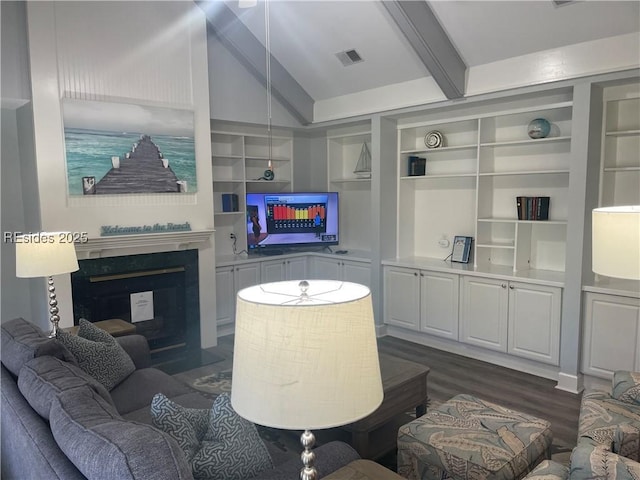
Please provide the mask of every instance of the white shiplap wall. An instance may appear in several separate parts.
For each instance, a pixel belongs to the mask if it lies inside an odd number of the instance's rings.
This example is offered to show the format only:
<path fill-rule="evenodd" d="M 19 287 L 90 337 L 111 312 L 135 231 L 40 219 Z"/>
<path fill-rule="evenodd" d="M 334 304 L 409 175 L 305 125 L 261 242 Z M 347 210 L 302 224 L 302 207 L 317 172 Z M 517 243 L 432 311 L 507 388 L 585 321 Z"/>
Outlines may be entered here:
<path fill-rule="evenodd" d="M 213 197 L 211 188 L 209 90 L 207 58 L 206 20 L 202 11 L 192 2 L 145 1 L 141 2 L 31 2 L 27 5 L 38 187 L 42 230 L 87 231 L 90 238 L 99 236 L 100 226 L 117 224 L 122 226 L 189 221 L 193 230 L 213 229 Z M 167 194 L 71 197 L 67 194 L 62 113 L 62 101 L 64 97 L 91 100 L 110 101 L 193 110 L 198 192 L 179 195 Z M 210 288 L 215 284 L 213 238 L 200 251 L 200 285 Z M 71 324 L 70 280 L 67 274 L 55 282 L 61 309 L 62 323 Z M 203 348 L 216 344 L 215 323 L 202 320 L 201 327 Z M 215 300 L 200 292 L 200 313 L 215 311 Z"/>

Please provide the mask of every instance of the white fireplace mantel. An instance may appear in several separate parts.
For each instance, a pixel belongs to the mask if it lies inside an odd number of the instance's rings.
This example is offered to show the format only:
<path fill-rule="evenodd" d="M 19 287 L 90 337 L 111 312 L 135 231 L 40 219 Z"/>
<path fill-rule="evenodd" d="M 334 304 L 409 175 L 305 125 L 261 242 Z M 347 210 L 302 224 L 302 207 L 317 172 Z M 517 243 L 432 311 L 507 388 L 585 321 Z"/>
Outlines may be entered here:
<path fill-rule="evenodd" d="M 184 250 L 196 247 L 200 244 L 207 242 L 215 230 L 209 229 L 205 230 L 167 232 L 157 233 L 107 236 L 90 238 L 85 242 L 75 244 L 78 259 L 84 259 L 126 255 L 143 252 L 145 253 Z"/>

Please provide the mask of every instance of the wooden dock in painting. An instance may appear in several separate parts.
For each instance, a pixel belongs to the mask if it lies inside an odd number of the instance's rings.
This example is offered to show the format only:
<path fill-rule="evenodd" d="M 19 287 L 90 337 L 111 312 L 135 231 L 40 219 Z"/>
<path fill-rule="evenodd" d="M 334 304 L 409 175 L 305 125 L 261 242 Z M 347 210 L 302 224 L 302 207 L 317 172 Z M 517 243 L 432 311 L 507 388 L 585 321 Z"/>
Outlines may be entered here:
<path fill-rule="evenodd" d="M 134 144 L 131 150 L 123 157 L 112 157 L 113 167 L 95 186 L 95 194 L 153 193 L 181 192 L 178 179 L 157 146 L 148 135 L 142 135 L 139 141 Z"/>

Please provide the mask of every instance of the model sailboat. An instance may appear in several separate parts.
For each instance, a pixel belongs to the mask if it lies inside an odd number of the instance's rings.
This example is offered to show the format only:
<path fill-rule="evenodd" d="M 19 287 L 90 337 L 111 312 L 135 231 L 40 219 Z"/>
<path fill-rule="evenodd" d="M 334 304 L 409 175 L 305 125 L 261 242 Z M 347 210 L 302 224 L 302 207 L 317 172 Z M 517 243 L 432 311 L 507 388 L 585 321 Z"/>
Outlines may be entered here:
<path fill-rule="evenodd" d="M 371 155 L 368 147 L 365 141 L 362 147 L 358 162 L 357 163 L 354 172 L 358 177 L 363 178 L 371 178 Z"/>

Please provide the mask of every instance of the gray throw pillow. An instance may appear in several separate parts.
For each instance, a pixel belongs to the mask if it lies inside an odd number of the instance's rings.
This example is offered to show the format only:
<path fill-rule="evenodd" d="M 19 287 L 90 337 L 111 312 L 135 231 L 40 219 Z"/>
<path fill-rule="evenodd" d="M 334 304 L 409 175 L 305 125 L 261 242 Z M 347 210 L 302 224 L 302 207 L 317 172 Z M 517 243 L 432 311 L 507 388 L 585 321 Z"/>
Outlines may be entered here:
<path fill-rule="evenodd" d="M 81 369 L 104 385 L 109 392 L 117 385 L 129 376 L 135 369 L 134 363 L 126 352 L 109 333 L 95 326 L 90 322 L 80 318 L 78 336 L 60 330 L 57 338 L 75 357 Z"/>
<path fill-rule="evenodd" d="M 156 394 L 151 405 L 151 412 L 154 426 L 169 434 L 179 444 L 191 466 L 193 475 L 196 480 L 243 480 L 254 477 L 263 471 L 274 467 L 271 458 L 254 424 L 239 416 L 232 408 L 230 398 L 226 393 L 217 397 L 210 410 L 191 409 L 180 406 L 162 394 Z"/>

